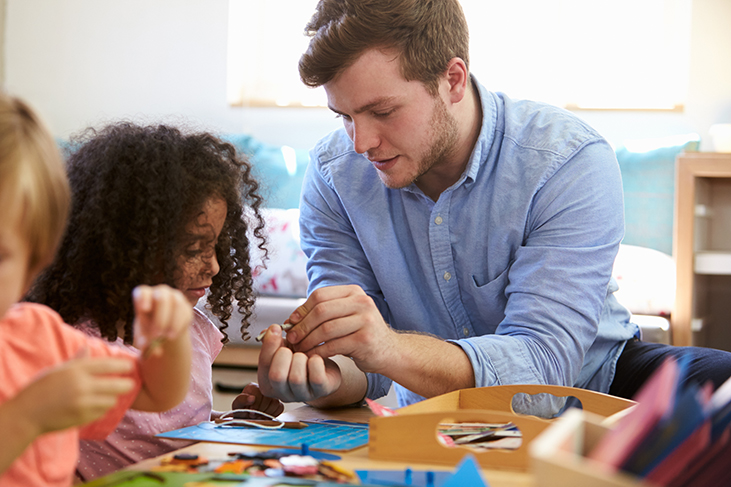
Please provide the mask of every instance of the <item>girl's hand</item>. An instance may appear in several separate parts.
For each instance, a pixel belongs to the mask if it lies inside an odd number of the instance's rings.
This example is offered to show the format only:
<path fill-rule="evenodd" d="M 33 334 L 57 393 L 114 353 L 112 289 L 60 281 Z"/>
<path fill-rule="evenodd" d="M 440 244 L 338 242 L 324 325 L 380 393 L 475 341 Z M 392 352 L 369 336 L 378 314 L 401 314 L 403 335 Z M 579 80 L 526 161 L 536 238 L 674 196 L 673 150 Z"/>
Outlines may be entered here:
<path fill-rule="evenodd" d="M 143 351 L 140 369 L 143 387 L 132 405 L 133 409 L 158 412 L 167 410 L 177 405 L 185 398 L 190 384 L 191 345 L 190 328 L 193 313 L 191 304 L 181 292 L 166 285 L 160 285 L 152 287 L 142 285 L 134 289 L 133 296 L 135 315 L 134 346 Z"/>
<path fill-rule="evenodd" d="M 163 352 L 162 344 L 167 341 L 174 340 L 189 328 L 192 318 L 192 307 L 185 297 L 181 292 L 166 285 L 148 286 L 142 285 L 135 288 L 133 292 L 133 298 L 135 310 L 135 325 L 134 341 L 135 347 L 143 351 L 143 358 L 159 357 Z"/>
<path fill-rule="evenodd" d="M 252 409 L 261 411 L 275 417 L 281 414 L 284 410 L 284 406 L 282 402 L 277 399 L 269 397 L 263 395 L 257 383 L 252 382 L 245 386 L 241 393 L 233 400 L 231 409 Z M 245 419 L 263 419 L 263 416 L 252 413 L 236 413 L 233 417 Z"/>

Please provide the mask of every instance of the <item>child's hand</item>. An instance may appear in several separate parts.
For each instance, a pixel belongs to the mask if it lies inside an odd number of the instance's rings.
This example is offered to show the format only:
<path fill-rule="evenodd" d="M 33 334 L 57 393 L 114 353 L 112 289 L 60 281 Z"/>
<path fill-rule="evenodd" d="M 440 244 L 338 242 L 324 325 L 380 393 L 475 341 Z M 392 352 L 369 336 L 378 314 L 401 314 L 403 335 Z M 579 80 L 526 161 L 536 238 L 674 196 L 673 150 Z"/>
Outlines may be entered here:
<path fill-rule="evenodd" d="M 163 352 L 162 344 L 167 341 L 176 339 L 183 332 L 189 328 L 192 318 L 192 307 L 181 292 L 166 285 L 150 286 L 141 285 L 134 289 L 133 298 L 136 315 L 134 341 L 135 347 L 143 351 L 144 358 L 161 356 Z"/>
<path fill-rule="evenodd" d="M 26 420 L 31 424 L 35 424 L 40 434 L 89 423 L 101 417 L 117 403 L 118 396 L 132 390 L 135 384 L 133 379 L 114 375 L 128 373 L 135 367 L 132 360 L 121 358 L 97 358 L 84 357 L 73 359 L 47 371 L 21 391 L 14 399 L 18 401 L 18 421 Z"/>
<path fill-rule="evenodd" d="M 260 390 L 258 384 L 252 382 L 245 386 L 241 393 L 233 400 L 232 409 L 252 409 L 261 411 L 275 417 L 281 414 L 284 410 L 284 406 L 282 402 L 277 399 L 271 398 L 263 395 Z M 234 417 L 245 419 L 262 419 L 262 416 L 251 413 L 235 413 Z"/>
<path fill-rule="evenodd" d="M 136 317 L 134 343 L 142 352 L 141 368 L 142 388 L 132 406 L 133 409 L 158 412 L 167 410 L 178 404 L 185 398 L 190 382 L 190 371 L 191 351 L 190 328 L 192 317 L 192 306 L 181 292 L 166 285 L 160 285 L 152 287 L 141 285 L 134 289 L 133 296 Z"/>

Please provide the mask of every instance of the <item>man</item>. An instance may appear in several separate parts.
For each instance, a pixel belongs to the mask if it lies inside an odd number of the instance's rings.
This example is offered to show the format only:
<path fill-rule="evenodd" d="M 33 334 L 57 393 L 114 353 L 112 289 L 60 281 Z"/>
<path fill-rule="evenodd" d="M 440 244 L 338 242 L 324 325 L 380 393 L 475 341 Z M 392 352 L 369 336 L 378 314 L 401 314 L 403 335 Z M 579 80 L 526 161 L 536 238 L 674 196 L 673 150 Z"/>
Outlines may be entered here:
<path fill-rule="evenodd" d="M 343 120 L 344 129 L 326 136 L 313 150 L 301 197 L 301 242 L 309 260 L 310 297 L 287 321 L 295 325 L 283 339 L 278 325 L 272 325 L 264 339 L 259 364 L 259 384 L 266 395 L 323 407 L 351 404 L 385 395 L 393 380 L 401 405 L 462 388 L 515 383 L 554 384 L 579 387 L 630 397 L 666 355 L 680 350 L 636 341 L 639 329 L 611 294 L 618 288 L 610 273 L 623 233 L 623 202 L 619 169 L 611 146 L 591 128 L 565 110 L 486 91 L 468 71 L 468 30 L 458 0 L 322 0 L 307 27 L 312 42 L 300 61 L 300 76 L 309 86 L 324 86 L 330 108 Z M 713 378 L 716 386 L 731 374 L 730 354 L 692 349 L 701 361 L 721 358 L 723 366 Z M 560 410 L 561 403 L 540 406 L 547 416 Z"/>

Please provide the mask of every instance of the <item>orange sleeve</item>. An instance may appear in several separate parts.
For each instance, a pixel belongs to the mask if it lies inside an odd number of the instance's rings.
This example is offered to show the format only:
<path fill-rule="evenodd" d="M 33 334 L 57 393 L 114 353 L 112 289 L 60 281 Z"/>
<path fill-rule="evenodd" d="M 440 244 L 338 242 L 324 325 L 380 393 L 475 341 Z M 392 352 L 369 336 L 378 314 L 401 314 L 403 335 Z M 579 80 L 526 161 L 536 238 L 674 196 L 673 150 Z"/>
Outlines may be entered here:
<path fill-rule="evenodd" d="M 28 303 L 23 303 L 14 307 L 14 316 L 33 338 L 35 353 L 41 353 L 38 358 L 48 367 L 73 359 L 82 355 L 85 348 L 91 357 L 113 357 L 126 358 L 134 363 L 133 369 L 123 376 L 133 378 L 135 385 L 131 391 L 119 397 L 116 405 L 101 418 L 80 428 L 80 437 L 86 439 L 103 439 L 116 428 L 118 423 L 135 400 L 141 388 L 142 381 L 138 356 L 127 350 L 113 345 L 99 338 L 93 338 L 65 323 L 57 312 L 43 305 Z"/>

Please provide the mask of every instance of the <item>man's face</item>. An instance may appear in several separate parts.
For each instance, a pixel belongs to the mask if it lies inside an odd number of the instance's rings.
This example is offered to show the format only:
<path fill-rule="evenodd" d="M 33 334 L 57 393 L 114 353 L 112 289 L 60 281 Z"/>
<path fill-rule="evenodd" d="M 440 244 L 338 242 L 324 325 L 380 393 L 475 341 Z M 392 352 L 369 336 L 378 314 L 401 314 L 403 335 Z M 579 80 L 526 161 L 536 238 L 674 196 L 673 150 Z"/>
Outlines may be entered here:
<path fill-rule="evenodd" d="M 449 164 L 449 156 L 453 151 L 457 137 L 457 125 L 440 95 L 433 97 L 421 82 L 405 80 L 401 74 L 399 58 L 391 51 L 369 50 L 336 78 L 324 85 L 330 108 L 342 118 L 345 129 L 354 144 L 355 150 L 368 158 L 376 169 L 383 183 L 389 188 L 404 188 L 435 167 Z"/>

